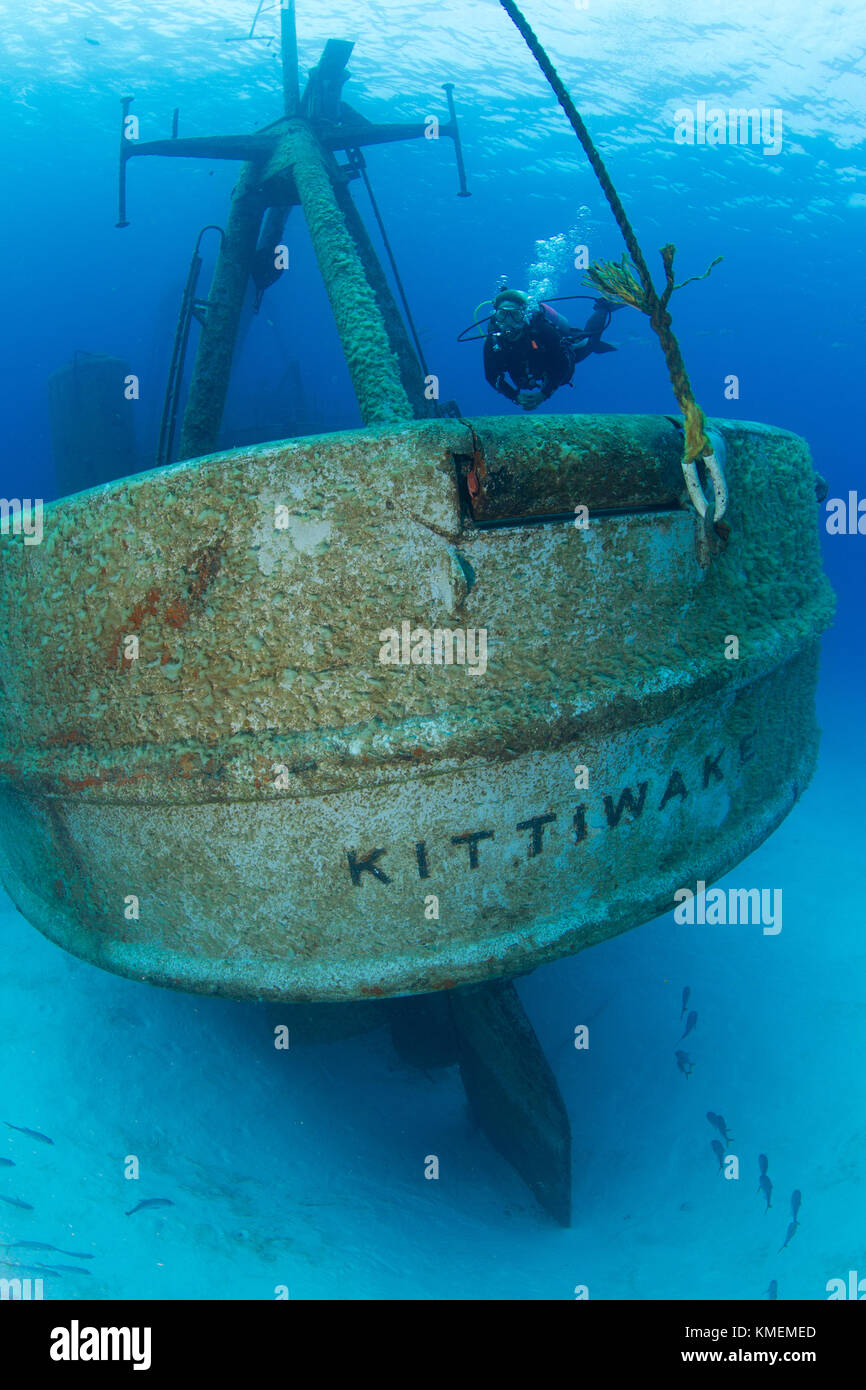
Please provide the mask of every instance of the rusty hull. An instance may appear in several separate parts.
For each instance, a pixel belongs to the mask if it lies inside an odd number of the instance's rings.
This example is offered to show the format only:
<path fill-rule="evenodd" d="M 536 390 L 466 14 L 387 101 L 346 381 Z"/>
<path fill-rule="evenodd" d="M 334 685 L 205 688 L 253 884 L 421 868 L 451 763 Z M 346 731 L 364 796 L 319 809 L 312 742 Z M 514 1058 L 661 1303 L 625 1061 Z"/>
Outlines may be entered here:
<path fill-rule="evenodd" d="M 0 872 L 19 910 L 54 942 L 106 969 L 163 985 L 240 997 L 338 1001 L 426 991 L 516 974 L 614 935 L 672 907 L 675 889 L 719 876 L 742 860 L 785 816 L 812 775 L 818 745 L 814 711 L 819 636 L 832 614 L 832 595 L 820 569 L 814 475 L 805 442 L 784 431 L 742 422 L 710 422 L 726 439 L 732 535 L 725 545 L 669 495 L 679 433 L 664 417 L 549 416 L 533 421 L 424 421 L 235 450 L 108 484 L 46 508 L 42 545 L 0 539 Z M 488 667 L 382 664 L 383 632 L 421 629 L 486 630 Z M 473 522 L 465 480 L 482 453 L 515 524 L 485 528 Z M 531 521 L 533 509 L 567 514 L 585 500 L 591 524 Z M 724 656 L 729 636 L 739 637 L 739 659 Z M 575 767 L 588 768 L 588 786 L 575 786 Z"/>

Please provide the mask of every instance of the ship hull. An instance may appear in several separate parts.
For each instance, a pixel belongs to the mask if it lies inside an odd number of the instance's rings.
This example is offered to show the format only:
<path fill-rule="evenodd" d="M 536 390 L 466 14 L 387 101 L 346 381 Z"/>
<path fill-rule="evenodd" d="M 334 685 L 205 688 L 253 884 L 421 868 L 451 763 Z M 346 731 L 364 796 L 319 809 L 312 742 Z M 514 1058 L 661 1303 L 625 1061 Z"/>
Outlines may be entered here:
<path fill-rule="evenodd" d="M 820 635 L 833 608 L 819 560 L 814 475 L 803 440 L 759 425 L 717 422 L 727 450 L 731 534 L 722 539 L 680 502 L 679 433 L 664 417 L 550 417 L 537 421 L 440 421 L 238 450 L 113 483 L 48 507 L 42 545 L 3 541 L 0 758 L 0 873 L 13 901 L 33 924 L 64 948 L 109 970 L 162 985 L 234 997 L 334 1001 L 419 993 L 513 975 L 594 944 L 673 908 L 677 891 L 713 881 L 742 861 L 782 821 L 810 780 L 818 751 L 815 699 Z"/>

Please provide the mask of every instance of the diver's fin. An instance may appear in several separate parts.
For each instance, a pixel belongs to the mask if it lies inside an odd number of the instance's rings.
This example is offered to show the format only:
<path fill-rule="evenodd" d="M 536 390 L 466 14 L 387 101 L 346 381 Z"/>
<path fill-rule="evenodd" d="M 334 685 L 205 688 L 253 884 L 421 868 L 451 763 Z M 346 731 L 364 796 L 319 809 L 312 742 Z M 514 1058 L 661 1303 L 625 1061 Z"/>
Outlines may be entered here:
<path fill-rule="evenodd" d="M 571 1224 L 571 1132 L 565 1105 L 555 1078 L 512 982 L 497 981 L 453 990 L 449 994 L 452 1016 L 459 1043 L 461 1075 L 471 1108 L 491 1142 L 519 1173 L 539 1202 L 563 1227 Z"/>
<path fill-rule="evenodd" d="M 607 353 L 619 350 L 614 345 L 598 340 L 597 342 L 593 343 L 592 350 L 595 353 Z"/>

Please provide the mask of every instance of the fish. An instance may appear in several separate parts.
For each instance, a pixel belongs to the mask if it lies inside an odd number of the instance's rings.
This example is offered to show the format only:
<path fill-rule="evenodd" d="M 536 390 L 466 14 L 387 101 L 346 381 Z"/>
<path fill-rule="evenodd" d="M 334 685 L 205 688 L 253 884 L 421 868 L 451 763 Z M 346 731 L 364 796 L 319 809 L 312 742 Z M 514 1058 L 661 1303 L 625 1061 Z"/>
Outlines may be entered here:
<path fill-rule="evenodd" d="M 21 1127 L 4 1121 L 5 1125 L 10 1128 L 40 1142 L 50 1145 L 54 1144 L 53 1140 L 43 1133 L 25 1127 Z"/>
<path fill-rule="evenodd" d="M 680 1040 L 684 1039 L 691 1031 L 693 1031 L 697 1023 L 698 1016 L 696 1011 L 692 1010 L 687 1017 L 685 1030 Z"/>
<path fill-rule="evenodd" d="M 769 1285 L 766 1294 L 767 1299 L 771 1301 L 777 1300 L 778 1292 L 777 1280 L 772 1280 Z"/>
<path fill-rule="evenodd" d="M 690 996 L 690 987 L 686 986 L 683 990 L 682 995 L 682 1003 L 680 1019 L 682 1019 L 685 1015 Z"/>
<path fill-rule="evenodd" d="M 722 1171 L 725 1157 L 725 1150 L 720 1140 L 713 1140 L 711 1143 L 711 1147 L 719 1162 L 719 1171 Z"/>
<path fill-rule="evenodd" d="M 792 1218 L 796 1223 L 801 1203 L 801 1193 L 799 1188 L 792 1193 L 791 1200 L 791 1206 Z"/>
<path fill-rule="evenodd" d="M 100 46 L 100 41 L 86 36 L 84 36 L 84 41 L 92 46 Z"/>
<path fill-rule="evenodd" d="M 0 1265 L 8 1268 L 26 1272 L 31 1272 L 35 1271 L 40 1274 L 59 1275 L 60 1272 L 55 1268 L 36 1263 L 23 1263 L 5 1260 L 0 1260 Z"/>
<path fill-rule="evenodd" d="M 765 1174 L 760 1177 L 759 1189 L 764 1195 L 766 1199 L 765 1215 L 771 1206 L 772 1183 L 768 1176 Z"/>
<path fill-rule="evenodd" d="M 57 1264 L 54 1268 L 54 1272 L 82 1274 L 90 1276 L 91 1271 L 80 1266 L 71 1266 L 63 1264 Z"/>
<path fill-rule="evenodd" d="M 725 1142 L 726 1147 L 730 1143 L 731 1137 L 728 1130 L 723 1116 L 715 1114 L 714 1112 L 706 1112 L 706 1117 L 710 1124 L 718 1130 Z"/>
<path fill-rule="evenodd" d="M 94 1258 L 93 1253 L 81 1252 L 71 1252 L 49 1244 L 36 1241 L 19 1241 L 12 1244 L 6 1248 L 15 1249 L 27 1249 L 43 1251 L 51 1251 L 63 1254 L 76 1259 L 90 1259 Z"/>
<path fill-rule="evenodd" d="M 777 1253 L 779 1253 L 786 1248 L 798 1228 L 799 1224 L 795 1219 L 788 1226 L 785 1240 L 782 1246 Z"/>
<path fill-rule="evenodd" d="M 768 1160 L 767 1156 L 763 1154 L 759 1154 L 758 1158 L 760 1174 L 762 1176 L 767 1175 L 768 1165 Z"/>
<path fill-rule="evenodd" d="M 4 1157 L 0 1157 L 0 1166 L 7 1167 L 11 1166 L 15 1166 L 14 1162 Z"/>
<path fill-rule="evenodd" d="M 155 1198 L 141 1200 L 129 1211 L 125 1213 L 128 1216 L 144 1209 L 167 1207 L 175 1205 L 171 1199 Z"/>
<path fill-rule="evenodd" d="M 678 1068 L 685 1076 L 688 1079 L 694 1067 L 694 1064 L 686 1052 L 676 1050 L 675 1055 L 677 1062 Z"/>
<path fill-rule="evenodd" d="M 18 1198 L 11 1198 L 0 1194 L 0 1200 L 2 1200 L 11 1206 L 23 1210 L 34 1210 L 33 1206 Z"/>

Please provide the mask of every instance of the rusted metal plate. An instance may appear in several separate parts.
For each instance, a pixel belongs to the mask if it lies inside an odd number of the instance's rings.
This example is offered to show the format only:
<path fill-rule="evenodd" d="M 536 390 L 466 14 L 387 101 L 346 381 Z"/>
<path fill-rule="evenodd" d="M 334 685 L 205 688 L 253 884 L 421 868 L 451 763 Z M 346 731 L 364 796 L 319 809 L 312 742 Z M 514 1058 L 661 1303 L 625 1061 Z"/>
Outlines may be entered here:
<path fill-rule="evenodd" d="M 567 522 L 483 530 L 462 515 L 457 462 L 473 452 L 470 428 L 454 420 L 306 439 L 214 456 L 108 485 L 46 508 L 43 544 L 0 541 L 0 871 L 23 914 L 56 942 L 107 969 L 179 988 L 249 997 L 337 1000 L 419 992 L 514 974 L 622 931 L 671 906 L 674 889 L 730 869 L 776 826 L 811 776 L 817 745 L 814 706 L 818 637 L 833 608 L 819 560 L 813 472 L 803 440 L 759 425 L 715 423 L 727 445 L 732 537 L 707 567 L 703 525 L 688 511 L 595 517 L 584 531 Z M 592 416 L 558 422 L 578 450 L 599 428 Z M 475 421 L 476 438 L 503 437 L 504 421 Z M 725 658 L 728 635 L 739 635 L 739 660 Z M 589 787 L 575 788 L 575 766 L 589 768 Z M 523 420 L 511 454 L 519 461 Z"/>

